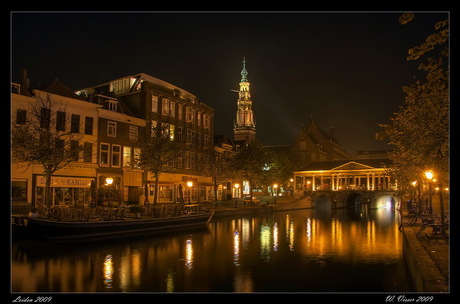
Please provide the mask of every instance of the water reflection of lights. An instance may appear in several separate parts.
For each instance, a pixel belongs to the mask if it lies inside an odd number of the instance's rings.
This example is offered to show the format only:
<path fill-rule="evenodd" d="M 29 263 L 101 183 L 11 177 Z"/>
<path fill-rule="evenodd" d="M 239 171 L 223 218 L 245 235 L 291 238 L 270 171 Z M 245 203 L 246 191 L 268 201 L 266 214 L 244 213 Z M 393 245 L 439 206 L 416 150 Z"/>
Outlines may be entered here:
<path fill-rule="evenodd" d="M 187 239 L 186 244 L 186 257 L 185 262 L 186 266 L 190 269 L 192 268 L 193 258 L 193 250 L 192 241 L 191 239 Z"/>
<path fill-rule="evenodd" d="M 233 242 L 234 264 L 235 266 L 239 266 L 239 235 L 238 231 L 235 231 L 234 233 Z"/>
<path fill-rule="evenodd" d="M 264 261 L 268 262 L 270 258 L 270 227 L 267 225 L 261 225 L 260 236 L 261 257 Z"/>
<path fill-rule="evenodd" d="M 373 248 L 371 247 L 375 246 L 375 241 L 376 228 L 375 221 L 368 221 L 367 224 L 367 241 L 369 248 Z"/>
<path fill-rule="evenodd" d="M 310 243 L 312 239 L 312 220 L 309 216 L 306 221 L 306 229 L 307 243 Z"/>
<path fill-rule="evenodd" d="M 295 235 L 294 222 L 292 218 L 289 225 L 289 247 L 290 251 L 294 251 L 294 245 Z"/>
<path fill-rule="evenodd" d="M 331 225 L 332 245 L 335 246 L 337 250 L 343 249 L 342 248 L 342 242 L 343 238 L 342 231 L 342 224 L 338 219 L 334 218 L 333 217 Z"/>
<path fill-rule="evenodd" d="M 166 281 L 166 292 L 171 293 L 169 292 L 174 292 L 174 272 L 172 270 L 168 269 Z"/>
<path fill-rule="evenodd" d="M 274 252 L 276 252 L 278 248 L 278 227 L 276 221 L 273 228 L 273 248 Z"/>
<path fill-rule="evenodd" d="M 104 286 L 109 289 L 112 288 L 113 275 L 114 271 L 113 265 L 112 256 L 113 255 L 110 254 L 106 255 L 103 268 L 104 280 Z"/>

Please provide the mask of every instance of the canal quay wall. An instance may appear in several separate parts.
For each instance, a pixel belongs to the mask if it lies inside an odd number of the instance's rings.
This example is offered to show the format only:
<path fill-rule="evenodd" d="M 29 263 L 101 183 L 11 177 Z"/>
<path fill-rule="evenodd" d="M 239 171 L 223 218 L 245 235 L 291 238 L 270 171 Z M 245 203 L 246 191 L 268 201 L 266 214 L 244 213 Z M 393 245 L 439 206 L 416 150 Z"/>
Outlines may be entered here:
<path fill-rule="evenodd" d="M 423 232 L 423 236 L 418 239 L 417 233 L 421 226 L 420 224 L 408 227 L 405 219 L 401 228 L 403 236 L 403 250 L 415 289 L 419 292 L 427 292 L 444 293 L 449 292 L 449 261 L 448 263 L 449 252 L 448 239 L 431 240 L 424 237 L 425 233 L 431 233 L 428 228 Z"/>

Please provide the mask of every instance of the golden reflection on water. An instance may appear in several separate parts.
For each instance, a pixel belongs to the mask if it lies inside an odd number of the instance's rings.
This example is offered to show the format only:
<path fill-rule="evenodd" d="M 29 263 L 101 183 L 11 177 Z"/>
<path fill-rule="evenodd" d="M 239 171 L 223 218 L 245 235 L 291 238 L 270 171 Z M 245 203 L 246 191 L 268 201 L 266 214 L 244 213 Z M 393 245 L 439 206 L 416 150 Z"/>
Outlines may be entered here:
<path fill-rule="evenodd" d="M 131 243 L 127 242 L 116 245 L 105 244 L 111 250 L 98 247 L 73 255 L 45 254 L 37 257 L 33 250 L 15 248 L 12 264 L 12 290 L 25 292 L 44 291 L 77 291 L 81 292 L 98 291 L 161 291 L 168 292 L 193 290 L 208 291 L 213 287 L 213 276 L 222 277 L 231 277 L 233 291 L 246 292 L 253 291 L 255 286 L 253 265 L 260 261 L 264 263 L 274 263 L 300 256 L 308 260 L 321 260 L 322 264 L 337 261 L 350 264 L 359 263 L 380 263 L 384 261 L 395 261 L 401 256 L 402 248 L 400 233 L 392 210 L 382 209 L 366 213 L 350 219 L 340 213 L 329 213 L 321 217 L 312 210 L 274 214 L 262 217 L 231 219 L 224 219 L 211 223 L 209 231 L 200 233 L 184 235 L 167 237 L 159 240 L 154 238 Z"/>
<path fill-rule="evenodd" d="M 104 274 L 104 286 L 109 289 L 112 288 L 113 275 L 114 271 L 113 265 L 112 256 L 111 254 L 108 254 L 105 259 L 104 264 L 103 270 Z"/>

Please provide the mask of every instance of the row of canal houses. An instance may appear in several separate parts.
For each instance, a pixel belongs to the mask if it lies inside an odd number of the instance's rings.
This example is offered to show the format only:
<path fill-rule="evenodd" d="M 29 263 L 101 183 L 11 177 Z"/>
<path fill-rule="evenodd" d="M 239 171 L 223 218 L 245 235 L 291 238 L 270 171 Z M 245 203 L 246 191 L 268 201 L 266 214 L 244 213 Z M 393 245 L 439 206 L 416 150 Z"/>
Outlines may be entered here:
<path fill-rule="evenodd" d="M 213 120 L 214 116 L 214 109 L 199 101 L 195 95 L 160 79 L 141 73 L 120 78 L 101 84 L 75 91 L 56 80 L 39 89 L 30 90 L 23 84 L 12 84 L 11 105 L 12 124 L 24 124 L 31 118 L 33 109 L 41 102 L 47 101 L 53 106 L 42 114 L 47 116 L 56 132 L 68 132 L 74 135 L 74 140 L 70 141 L 70 145 L 78 145 L 83 148 L 81 153 L 70 163 L 53 174 L 51 181 L 52 201 L 53 205 L 89 205 L 93 195 L 97 197 L 97 202 L 102 205 L 116 205 L 121 203 L 144 202 L 146 198 L 152 204 L 155 189 L 153 176 L 135 165 L 134 159 L 140 154 L 136 144 L 142 129 L 149 123 L 153 126 L 160 126 L 170 132 L 171 139 L 181 142 L 188 147 L 182 158 L 173 164 L 174 170 L 160 174 L 158 203 L 170 203 L 182 200 L 189 202 L 211 201 L 214 197 L 211 177 L 201 175 L 202 158 L 207 151 L 214 148 Z M 26 204 L 38 205 L 43 203 L 45 184 L 42 166 L 38 164 L 12 163 L 11 178 L 12 204 Z M 218 199 L 222 199 L 227 194 L 220 191 Z"/>

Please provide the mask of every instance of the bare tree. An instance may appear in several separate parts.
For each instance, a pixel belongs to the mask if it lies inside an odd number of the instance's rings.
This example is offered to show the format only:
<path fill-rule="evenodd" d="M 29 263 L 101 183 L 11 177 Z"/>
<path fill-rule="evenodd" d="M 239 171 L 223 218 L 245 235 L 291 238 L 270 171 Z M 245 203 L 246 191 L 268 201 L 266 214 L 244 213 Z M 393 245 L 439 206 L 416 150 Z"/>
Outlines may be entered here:
<path fill-rule="evenodd" d="M 42 93 L 36 91 L 35 102 L 31 102 L 27 105 L 27 109 L 24 109 L 14 115 L 12 121 L 11 144 L 11 150 L 12 162 L 17 163 L 26 163 L 28 168 L 32 165 L 39 164 L 43 167 L 43 174 L 45 178 L 45 198 L 44 202 L 48 207 L 51 203 L 51 176 L 60 169 L 66 166 L 71 162 L 78 161 L 80 153 L 84 149 L 77 143 L 82 136 L 77 132 L 73 132 L 72 122 L 70 116 L 66 111 L 66 104 L 60 103 L 52 99 L 50 93 Z"/>

